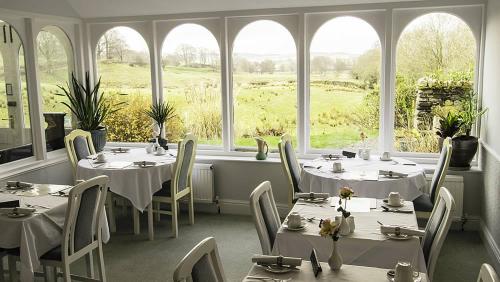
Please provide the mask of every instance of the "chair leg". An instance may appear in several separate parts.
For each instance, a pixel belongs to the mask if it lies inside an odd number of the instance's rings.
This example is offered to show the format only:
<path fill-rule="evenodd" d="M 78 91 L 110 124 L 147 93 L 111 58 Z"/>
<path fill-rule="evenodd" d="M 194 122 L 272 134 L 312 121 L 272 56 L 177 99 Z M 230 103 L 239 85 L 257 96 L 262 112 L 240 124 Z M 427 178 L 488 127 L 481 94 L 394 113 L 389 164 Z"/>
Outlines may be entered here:
<path fill-rule="evenodd" d="M 8 260 L 9 276 L 10 276 L 9 278 L 11 282 L 15 282 L 19 280 L 17 270 L 16 264 L 16 260 L 14 257 L 10 256 L 9 255 Z"/>
<path fill-rule="evenodd" d="M 48 282 L 50 281 L 49 276 L 49 266 L 43 266 L 44 282 Z"/>
<path fill-rule="evenodd" d="M 104 260 L 103 255 L 102 246 L 99 246 L 98 251 L 98 265 L 100 277 L 100 281 L 105 282 L 106 282 L 106 278 Z"/>
<path fill-rule="evenodd" d="M 159 202 L 155 202 L 154 205 L 154 210 L 158 211 L 155 213 L 156 221 L 159 222 L 160 220 L 161 214 L 159 213 L 160 209 L 160 207 L 161 203 Z"/>
<path fill-rule="evenodd" d="M 86 265 L 87 277 L 92 278 L 94 278 L 94 268 L 93 257 L 93 253 L 91 250 L 85 257 Z"/>
<path fill-rule="evenodd" d="M 153 223 L 154 225 L 153 216 L 153 203 L 152 203 L 148 205 L 148 230 L 149 240 L 154 240 L 154 228 Z"/>
<path fill-rule="evenodd" d="M 189 195 L 189 213 L 189 221 L 190 225 L 193 225 L 194 223 L 194 199 L 192 191 L 191 191 Z"/>
<path fill-rule="evenodd" d="M 5 279 L 4 274 L 5 276 L 4 269 L 4 261 L 3 257 L 0 257 L 0 282 L 5 282 Z"/>
<path fill-rule="evenodd" d="M 178 236 L 178 205 L 177 200 L 173 199 L 171 208 L 172 216 L 172 236 L 175 238 L 179 237 Z"/>
<path fill-rule="evenodd" d="M 132 206 L 133 212 L 133 220 L 134 230 L 134 234 L 140 234 L 140 227 L 139 212 L 136 208 Z"/>
<path fill-rule="evenodd" d="M 64 262 L 62 268 L 62 270 L 64 282 L 71 282 L 70 266 L 69 265 L 67 262 Z"/>
<path fill-rule="evenodd" d="M 114 211 L 112 193 L 109 191 L 108 191 L 106 199 L 107 212 L 109 225 L 110 225 L 110 232 L 116 232 L 116 221 Z"/>

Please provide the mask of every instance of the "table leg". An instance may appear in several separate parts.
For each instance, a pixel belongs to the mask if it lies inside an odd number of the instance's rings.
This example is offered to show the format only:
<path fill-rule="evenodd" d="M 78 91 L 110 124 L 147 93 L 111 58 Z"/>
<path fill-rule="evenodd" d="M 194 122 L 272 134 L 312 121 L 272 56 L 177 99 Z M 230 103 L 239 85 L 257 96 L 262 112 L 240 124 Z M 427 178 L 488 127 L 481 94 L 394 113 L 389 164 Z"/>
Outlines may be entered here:
<path fill-rule="evenodd" d="M 134 234 L 140 234 L 140 228 L 139 211 L 134 207 L 132 207 L 133 211 L 133 215 L 134 229 Z"/>
<path fill-rule="evenodd" d="M 148 207 L 148 228 L 149 240 L 154 240 L 153 217 L 153 203 L 151 203 Z"/>

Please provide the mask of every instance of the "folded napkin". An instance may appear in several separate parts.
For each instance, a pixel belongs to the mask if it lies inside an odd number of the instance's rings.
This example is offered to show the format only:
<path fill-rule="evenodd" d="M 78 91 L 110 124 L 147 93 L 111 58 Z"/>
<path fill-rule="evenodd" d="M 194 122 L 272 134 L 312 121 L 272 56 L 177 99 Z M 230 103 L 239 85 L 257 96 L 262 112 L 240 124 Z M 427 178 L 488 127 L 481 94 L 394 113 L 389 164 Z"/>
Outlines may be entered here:
<path fill-rule="evenodd" d="M 23 214 L 30 214 L 36 211 L 36 209 L 34 208 L 0 208 L 0 214 L 10 214 L 14 213 Z"/>
<path fill-rule="evenodd" d="M 29 188 L 33 186 L 33 184 L 32 183 L 16 181 L 7 181 L 7 187 L 12 188 Z"/>
<path fill-rule="evenodd" d="M 252 258 L 252 262 L 261 265 L 277 265 L 296 266 L 300 266 L 302 262 L 302 258 L 288 257 L 279 256 L 263 255 L 253 255 Z"/>
<path fill-rule="evenodd" d="M 426 231 L 422 230 L 414 229 L 400 226 L 388 225 L 382 225 L 380 228 L 382 234 L 386 234 L 391 233 L 396 234 L 398 229 L 400 234 L 404 234 L 406 235 L 423 237 Z"/>
<path fill-rule="evenodd" d="M 302 199 L 309 199 L 324 198 L 328 198 L 330 197 L 329 193 L 317 193 L 312 192 L 308 193 L 296 193 L 296 197 Z"/>
<path fill-rule="evenodd" d="M 381 175 L 389 177 L 397 177 L 401 178 L 409 176 L 407 175 L 409 174 L 401 173 L 393 171 L 379 170 L 379 175 Z"/>

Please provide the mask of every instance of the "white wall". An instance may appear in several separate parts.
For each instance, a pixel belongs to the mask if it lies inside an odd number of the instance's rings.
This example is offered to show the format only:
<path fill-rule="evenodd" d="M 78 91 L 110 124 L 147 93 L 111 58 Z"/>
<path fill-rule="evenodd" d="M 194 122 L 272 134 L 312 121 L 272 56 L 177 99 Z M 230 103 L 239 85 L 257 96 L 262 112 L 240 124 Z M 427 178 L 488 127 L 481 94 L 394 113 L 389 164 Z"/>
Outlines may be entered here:
<path fill-rule="evenodd" d="M 482 128 L 482 136 L 481 165 L 484 172 L 484 192 L 477 191 L 482 194 L 481 207 L 482 228 L 484 241 L 489 245 L 488 249 L 492 255 L 496 258 L 496 270 L 500 272 L 500 221 L 498 220 L 500 213 L 500 159 L 499 155 L 500 151 L 500 133 L 498 120 L 500 120 L 500 0 L 489 0 L 487 8 L 486 31 L 484 61 L 483 92 L 483 106 L 490 108 L 483 121 Z"/>
<path fill-rule="evenodd" d="M 0 7 L 4 9 L 8 9 L 22 11 L 26 12 L 44 14 L 49 15 L 69 17 L 79 17 L 78 14 L 66 0 L 6 0 L 2 0 L 0 3 Z"/>

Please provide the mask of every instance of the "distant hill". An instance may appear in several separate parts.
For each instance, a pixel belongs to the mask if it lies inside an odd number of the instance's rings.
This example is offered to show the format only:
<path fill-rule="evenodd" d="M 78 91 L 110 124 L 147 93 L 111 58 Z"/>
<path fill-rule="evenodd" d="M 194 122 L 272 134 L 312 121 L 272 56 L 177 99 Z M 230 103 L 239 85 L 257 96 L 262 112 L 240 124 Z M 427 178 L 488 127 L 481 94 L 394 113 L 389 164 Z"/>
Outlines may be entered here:
<path fill-rule="evenodd" d="M 235 57 L 245 58 L 250 61 L 254 61 L 259 62 L 269 59 L 277 62 L 281 61 L 285 61 L 296 58 L 295 54 L 266 54 L 244 53 L 234 53 Z M 357 54 L 342 52 L 337 52 L 333 53 L 327 52 L 317 52 L 315 53 L 311 53 L 312 57 L 319 56 L 324 56 L 329 57 L 333 59 L 354 60 L 361 55 Z"/>

